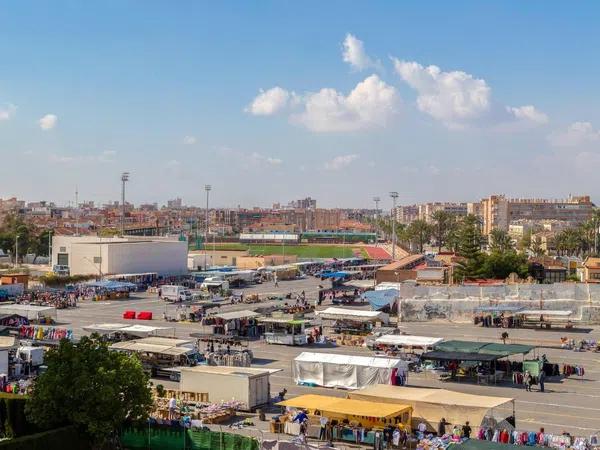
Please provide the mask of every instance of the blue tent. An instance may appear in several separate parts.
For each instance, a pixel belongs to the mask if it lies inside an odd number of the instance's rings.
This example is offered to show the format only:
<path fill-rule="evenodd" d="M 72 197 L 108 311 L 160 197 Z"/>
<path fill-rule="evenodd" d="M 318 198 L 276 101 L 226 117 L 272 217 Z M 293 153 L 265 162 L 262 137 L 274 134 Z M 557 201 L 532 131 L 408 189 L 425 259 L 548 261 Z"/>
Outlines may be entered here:
<path fill-rule="evenodd" d="M 392 306 L 394 302 L 399 296 L 399 291 L 396 289 L 386 289 L 382 290 L 367 291 L 365 292 L 361 296 L 363 300 L 367 300 L 370 304 L 373 310 L 380 310 L 387 306 Z"/>
<path fill-rule="evenodd" d="M 109 290 L 125 290 L 136 289 L 137 285 L 133 283 L 126 282 L 122 282 L 110 280 L 105 280 L 101 281 L 97 281 L 86 283 L 87 286 L 95 287 L 104 289 Z"/>
<path fill-rule="evenodd" d="M 322 279 L 323 278 L 344 278 L 350 275 L 350 273 L 349 272 L 341 271 L 337 271 L 335 272 L 326 272 L 321 274 Z"/>

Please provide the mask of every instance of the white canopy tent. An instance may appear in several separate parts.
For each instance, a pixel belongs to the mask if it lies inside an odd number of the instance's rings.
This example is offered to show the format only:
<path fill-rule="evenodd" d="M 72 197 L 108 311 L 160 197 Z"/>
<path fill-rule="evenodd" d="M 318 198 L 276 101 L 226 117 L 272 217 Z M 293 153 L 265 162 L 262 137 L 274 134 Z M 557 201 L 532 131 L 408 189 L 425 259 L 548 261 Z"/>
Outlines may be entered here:
<path fill-rule="evenodd" d="M 393 335 L 384 335 L 376 339 L 376 344 L 391 345 L 401 347 L 410 347 L 429 348 L 443 341 L 443 338 L 421 336 L 403 335 Z"/>
<path fill-rule="evenodd" d="M 377 311 L 360 310 L 344 308 L 329 307 L 324 310 L 315 312 L 315 314 L 323 319 L 330 320 L 346 320 L 360 322 L 381 322 L 385 324 L 389 323 L 389 315 L 385 313 Z"/>
<path fill-rule="evenodd" d="M 339 387 L 349 389 L 357 389 L 376 384 L 390 384 L 394 369 L 407 377 L 408 369 L 408 363 L 399 359 L 360 356 L 323 353 L 303 352 L 292 361 L 292 373 L 294 381 L 298 384 L 312 384 L 327 387 Z"/>
<path fill-rule="evenodd" d="M 135 324 L 137 325 L 132 325 L 116 323 L 99 323 L 82 327 L 84 328 L 82 329 L 91 333 L 96 333 L 102 335 L 107 335 L 119 332 L 142 338 L 150 336 L 174 336 L 176 330 L 172 327 L 161 327 Z"/>
<path fill-rule="evenodd" d="M 238 319 L 252 318 L 260 316 L 260 314 L 256 312 L 249 310 L 243 310 L 239 311 L 235 311 L 222 313 L 218 313 L 213 315 L 214 317 L 219 318 L 226 321 Z"/>
<path fill-rule="evenodd" d="M 40 306 L 20 304 L 12 304 L 8 305 L 4 305 L 0 306 L 0 314 L 16 314 L 31 320 L 38 321 L 42 319 L 51 319 L 55 321 L 57 320 L 57 311 L 55 307 L 45 306 Z"/>

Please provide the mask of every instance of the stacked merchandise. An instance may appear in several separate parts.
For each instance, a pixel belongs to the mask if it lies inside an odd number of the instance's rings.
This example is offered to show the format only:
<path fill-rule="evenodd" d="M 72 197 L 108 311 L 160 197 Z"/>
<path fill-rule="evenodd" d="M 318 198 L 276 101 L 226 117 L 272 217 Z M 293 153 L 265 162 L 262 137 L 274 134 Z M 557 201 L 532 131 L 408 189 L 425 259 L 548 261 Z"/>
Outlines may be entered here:
<path fill-rule="evenodd" d="M 250 367 L 252 360 L 253 356 L 250 350 L 240 352 L 230 353 L 215 352 L 206 354 L 206 358 L 208 366 L 225 366 L 246 367 Z"/>
<path fill-rule="evenodd" d="M 73 334 L 72 330 L 57 328 L 38 326 L 26 326 L 24 325 L 19 328 L 19 337 L 36 340 L 60 340 L 64 339 L 71 340 L 73 339 Z"/>

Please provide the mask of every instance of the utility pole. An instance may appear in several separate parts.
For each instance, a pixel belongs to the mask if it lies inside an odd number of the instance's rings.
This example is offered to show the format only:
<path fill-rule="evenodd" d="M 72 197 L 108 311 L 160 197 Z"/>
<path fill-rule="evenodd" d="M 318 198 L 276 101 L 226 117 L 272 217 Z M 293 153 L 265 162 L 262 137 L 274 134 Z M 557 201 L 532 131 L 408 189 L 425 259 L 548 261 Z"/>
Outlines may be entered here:
<path fill-rule="evenodd" d="M 398 196 L 398 192 L 392 191 L 394 192 L 390 192 L 390 195 L 393 201 L 392 216 L 392 260 L 394 261 L 396 260 L 395 256 L 396 252 L 396 203 Z"/>
<path fill-rule="evenodd" d="M 75 223 L 76 231 L 76 236 L 79 236 L 79 218 L 78 199 L 78 188 L 76 184 L 75 195 L 75 217 L 76 225 Z"/>
<path fill-rule="evenodd" d="M 52 231 L 50 228 L 48 231 L 48 241 L 49 239 L 48 246 L 48 252 L 50 268 L 52 269 L 53 266 L 52 261 Z"/>
<path fill-rule="evenodd" d="M 125 220 L 125 185 L 128 180 L 129 182 L 129 172 L 123 172 L 121 176 L 122 187 L 121 194 L 121 229 L 121 234 L 122 238 L 124 236 Z"/>
<path fill-rule="evenodd" d="M 19 257 L 18 250 L 18 241 L 20 236 L 18 235 L 16 235 L 15 238 L 15 267 L 18 267 L 18 255 Z"/>
<path fill-rule="evenodd" d="M 207 262 L 207 249 L 209 229 L 209 192 L 211 191 L 212 187 L 211 185 L 205 185 L 206 197 L 205 223 L 205 237 L 204 241 L 205 257 L 205 271 L 208 267 Z"/>
<path fill-rule="evenodd" d="M 379 226 L 378 222 L 379 218 L 379 207 L 380 197 L 376 196 L 372 198 L 375 203 L 376 210 L 375 211 L 375 222 L 376 238 L 375 245 L 378 246 L 378 238 Z"/>

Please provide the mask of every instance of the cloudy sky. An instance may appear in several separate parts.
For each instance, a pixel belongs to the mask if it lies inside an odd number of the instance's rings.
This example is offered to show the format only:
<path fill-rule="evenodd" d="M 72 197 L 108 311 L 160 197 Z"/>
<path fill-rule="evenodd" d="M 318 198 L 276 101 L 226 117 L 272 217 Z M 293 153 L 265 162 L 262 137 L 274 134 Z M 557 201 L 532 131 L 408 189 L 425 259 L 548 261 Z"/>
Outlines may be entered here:
<path fill-rule="evenodd" d="M 370 207 L 376 194 L 389 203 L 388 191 L 399 191 L 401 203 L 440 200 L 470 201 L 496 192 L 514 196 L 559 197 L 586 192 L 600 203 L 600 185 L 596 180 L 600 165 L 600 63 L 597 57 L 600 40 L 600 6 L 595 2 L 433 2 L 313 2 L 77 1 L 0 1 L 0 197 L 16 196 L 30 200 L 47 199 L 65 203 L 73 199 L 76 184 L 82 199 L 105 201 L 119 197 L 119 173 L 131 171 L 128 197 L 135 202 L 165 201 L 180 195 L 186 204 L 202 204 L 204 183 L 213 185 L 212 203 L 221 206 L 254 206 L 312 195 L 323 206 Z"/>

